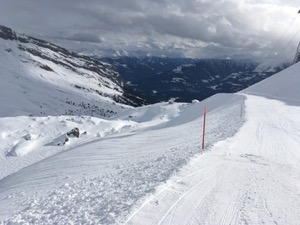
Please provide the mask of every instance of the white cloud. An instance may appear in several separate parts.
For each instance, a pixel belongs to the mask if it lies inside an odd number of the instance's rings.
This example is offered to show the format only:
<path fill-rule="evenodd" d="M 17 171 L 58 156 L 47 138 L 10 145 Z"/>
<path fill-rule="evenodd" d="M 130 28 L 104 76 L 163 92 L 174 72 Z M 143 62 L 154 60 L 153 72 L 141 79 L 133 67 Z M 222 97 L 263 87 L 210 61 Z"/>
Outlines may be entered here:
<path fill-rule="evenodd" d="M 77 48 L 82 48 L 84 42 L 93 42 L 94 46 L 106 48 L 126 48 L 126 50 L 144 48 L 148 51 L 159 49 L 169 51 L 173 48 L 190 56 L 203 57 L 210 57 L 227 54 L 252 54 L 264 56 L 269 52 L 293 19 L 296 18 L 292 26 L 279 43 L 283 48 L 300 28 L 300 14 L 296 17 L 298 10 L 296 0 L 285 1 L 281 0 L 222 0 L 218 1 L 198 0 L 133 0 L 129 1 L 119 0 L 91 0 L 87 1 L 73 0 L 60 1 L 56 0 L 48 1 L 38 1 L 0 0 L 0 19 L 5 25 L 10 26 L 18 31 L 48 39 L 58 38 L 74 40 L 81 45 Z M 295 46 L 300 39 L 299 35 L 291 42 L 291 46 Z"/>

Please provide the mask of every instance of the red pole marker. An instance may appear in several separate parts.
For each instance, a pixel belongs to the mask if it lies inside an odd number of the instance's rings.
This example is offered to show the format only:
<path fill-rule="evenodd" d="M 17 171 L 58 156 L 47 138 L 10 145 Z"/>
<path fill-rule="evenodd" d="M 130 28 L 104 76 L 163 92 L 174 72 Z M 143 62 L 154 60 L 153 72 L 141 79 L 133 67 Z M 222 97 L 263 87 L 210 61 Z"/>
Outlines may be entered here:
<path fill-rule="evenodd" d="M 203 124 L 203 129 L 202 144 L 202 149 L 204 149 L 205 143 L 205 135 L 206 121 L 207 108 L 205 106 L 204 110 L 204 114 L 202 115 L 204 115 Z"/>

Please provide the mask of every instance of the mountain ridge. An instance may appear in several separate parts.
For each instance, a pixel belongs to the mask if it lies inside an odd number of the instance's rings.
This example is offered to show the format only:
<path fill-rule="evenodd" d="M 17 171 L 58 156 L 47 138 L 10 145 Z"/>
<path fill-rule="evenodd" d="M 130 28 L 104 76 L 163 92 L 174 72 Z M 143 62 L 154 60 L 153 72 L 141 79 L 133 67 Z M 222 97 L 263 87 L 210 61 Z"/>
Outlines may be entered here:
<path fill-rule="evenodd" d="M 10 116 L 9 109 L 4 113 L 5 109 L 9 108 L 12 115 L 60 115 L 77 114 L 106 116 L 112 114 L 103 111 L 115 111 L 112 109 L 124 105 L 135 106 L 144 105 L 146 101 L 125 87 L 123 79 L 119 73 L 113 70 L 112 66 L 89 57 L 72 52 L 58 46 L 45 41 L 22 34 L 18 34 L 8 27 L 0 26 L 0 48 L 1 66 L 2 88 L 0 93 L 3 100 L 1 105 L 2 111 L 6 116 Z M 22 99 L 34 107 L 28 107 L 22 105 L 21 109 L 9 102 L 9 99 L 4 97 L 6 95 L 10 96 L 11 100 L 14 98 Z M 31 85 L 37 83 L 39 85 Z M 43 90 L 39 89 L 43 86 Z M 30 96 L 26 95 L 30 92 Z"/>
<path fill-rule="evenodd" d="M 289 66 L 288 64 L 277 66 L 268 66 L 252 59 L 200 59 L 153 57 L 146 57 L 142 58 L 125 56 L 117 58 L 102 58 L 102 60 L 113 65 L 116 69 L 128 82 L 127 84 L 136 90 L 142 93 L 149 98 L 152 98 L 154 102 L 167 101 L 172 98 L 178 99 L 178 101 L 184 101 L 189 102 L 195 99 L 202 100 L 217 93 L 233 93 L 239 91 L 272 75 L 280 71 Z"/>

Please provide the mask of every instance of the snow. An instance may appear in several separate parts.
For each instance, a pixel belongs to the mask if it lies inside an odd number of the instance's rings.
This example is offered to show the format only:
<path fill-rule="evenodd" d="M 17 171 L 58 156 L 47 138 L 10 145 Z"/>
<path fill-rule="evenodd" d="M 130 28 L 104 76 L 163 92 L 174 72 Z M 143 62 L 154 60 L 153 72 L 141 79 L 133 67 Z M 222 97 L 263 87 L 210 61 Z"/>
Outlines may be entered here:
<path fill-rule="evenodd" d="M 300 63 L 298 63 L 278 73 L 274 76 L 268 78 L 248 88 L 243 91 L 245 93 L 258 95 L 267 97 L 273 99 L 278 99 L 284 102 L 289 103 L 294 102 L 298 106 L 300 102 L 299 79 L 299 75 Z"/>
<path fill-rule="evenodd" d="M 121 121 L 115 120 L 109 121 L 98 118 L 82 116 L 61 116 L 53 117 L 50 116 L 46 117 L 14 117 L 0 118 L 0 131 L 1 149 L 2 151 L 0 157 L 0 179 L 38 161 L 73 147 L 111 134 L 115 134 L 135 126 L 135 122 L 125 120 Z M 66 133 L 76 127 L 79 128 L 81 134 L 81 138 L 71 138 L 64 147 L 62 144 L 66 137 Z"/>
<path fill-rule="evenodd" d="M 299 210 L 300 206 L 300 172 L 300 153 L 299 149 L 300 137 L 300 119 L 298 115 L 300 111 L 300 107 L 289 107 L 278 101 L 248 95 L 246 102 L 247 115 L 245 123 L 235 136 L 217 143 L 211 148 L 209 152 L 196 157 L 182 170 L 158 188 L 154 194 L 145 198 L 143 204 L 133 210 L 132 215 L 126 220 L 126 224 L 298 224 L 300 220 Z"/>
<path fill-rule="evenodd" d="M 0 224 L 145 224 L 149 225 L 178 224 L 300 224 L 300 127 L 299 76 L 300 64 L 299 63 L 237 94 L 217 94 L 201 102 L 185 103 L 162 103 L 136 108 L 119 108 L 118 113 L 107 120 L 88 116 L 51 116 L 39 117 L 13 116 L 0 118 L 0 176 Z M 208 108 L 205 150 L 201 149 L 203 114 L 204 107 Z M 64 145 L 56 145 L 63 142 L 67 132 L 76 127 L 82 132 L 79 138 L 73 137 Z"/>
<path fill-rule="evenodd" d="M 175 69 L 171 70 L 175 73 L 179 74 L 183 74 L 182 69 L 188 67 L 193 67 L 196 65 L 194 64 L 184 64 L 180 66 L 177 66 Z"/>
<path fill-rule="evenodd" d="M 173 70 L 174 73 L 183 74 L 182 70 L 182 66 L 179 66 L 174 69 Z"/>
<path fill-rule="evenodd" d="M 186 84 L 187 83 L 185 79 L 184 78 L 174 77 L 173 77 L 171 81 L 171 83 L 182 83 Z"/>
<path fill-rule="evenodd" d="M 104 113 L 101 109 L 105 108 L 113 111 L 118 110 L 122 106 L 116 105 L 112 105 L 113 100 L 109 97 L 105 96 L 118 96 L 122 95 L 123 90 L 115 83 L 105 77 L 110 71 L 103 71 L 102 77 L 96 73 L 86 69 L 74 67 L 70 63 L 78 65 L 85 65 L 86 61 L 67 57 L 61 53 L 57 53 L 49 49 L 38 46 L 28 43 L 20 43 L 16 41 L 4 40 L 0 38 L 0 57 L 1 61 L 0 68 L 0 75 L 1 79 L 0 86 L 0 115 L 8 117 L 11 116 L 26 116 L 30 115 L 39 116 L 53 116 L 65 114 L 73 114 L 102 116 L 109 113 Z M 61 61 L 65 64 L 70 66 L 70 68 L 65 67 L 43 58 L 34 55 L 19 49 L 19 45 L 23 48 L 29 48 L 43 53 L 44 56 L 54 60 Z M 40 66 L 47 66 L 54 71 L 45 70 Z M 104 96 L 99 96 L 101 92 Z M 11 49 L 7 52 L 5 49 Z M 82 106 L 83 102 L 86 106 Z"/>
<path fill-rule="evenodd" d="M 132 109 L 125 114 L 106 122 L 105 126 L 97 126 L 102 120 L 90 117 L 83 118 L 63 117 L 48 117 L 51 122 L 45 122 L 46 118 L 38 118 L 37 124 L 31 125 L 36 128 L 41 121 L 48 127 L 54 128 L 51 132 L 52 136 L 47 137 L 40 145 L 41 150 L 34 149 L 25 156 L 35 158 L 39 162 L 28 165 L 30 160 L 20 157 L 3 157 L 2 168 L 9 167 L 5 160 L 10 160 L 9 165 L 27 164 L 26 167 L 0 180 L 0 218 L 15 223 L 23 223 L 27 221 L 41 225 L 46 218 L 47 223 L 60 221 L 61 224 L 70 223 L 70 218 L 74 221 L 82 221 L 87 216 L 92 223 L 102 223 L 107 224 L 117 222 L 115 217 L 126 215 L 136 202 L 142 197 L 155 191 L 156 186 L 165 181 L 196 154 L 200 153 L 200 138 L 202 122 L 201 118 L 204 105 L 209 107 L 211 114 L 208 118 L 210 125 L 207 131 L 207 147 L 234 134 L 242 124 L 243 120 L 240 116 L 240 104 L 243 96 L 223 94 L 199 103 L 160 103 L 155 105 Z M 56 138 L 73 128 L 75 126 L 82 130 L 84 126 L 88 135 L 72 141 L 68 146 L 43 145 L 51 142 Z M 101 137 L 97 137 L 95 129 L 100 130 L 109 125 L 110 129 L 116 128 L 116 132 L 111 131 Z M 47 159 L 41 160 L 41 154 L 46 155 L 49 151 Z M 22 138 L 27 131 L 15 136 Z M 90 125 L 93 121 L 97 125 Z M 184 136 L 186 141 L 181 141 Z M 223 107 L 217 107 L 222 103 Z M 10 119 L 4 117 L 4 121 Z M 221 122 L 227 119 L 227 123 Z M 88 215 L 85 215 L 89 207 Z M 42 218 L 38 215 L 47 216 Z M 28 117 L 18 119 L 23 120 Z M 57 148 L 61 148 L 59 153 Z M 225 132 L 217 132 L 221 130 Z"/>
<path fill-rule="evenodd" d="M 209 86 L 209 88 L 211 88 L 213 90 L 217 90 L 218 86 L 219 85 L 212 85 L 214 86 Z"/>

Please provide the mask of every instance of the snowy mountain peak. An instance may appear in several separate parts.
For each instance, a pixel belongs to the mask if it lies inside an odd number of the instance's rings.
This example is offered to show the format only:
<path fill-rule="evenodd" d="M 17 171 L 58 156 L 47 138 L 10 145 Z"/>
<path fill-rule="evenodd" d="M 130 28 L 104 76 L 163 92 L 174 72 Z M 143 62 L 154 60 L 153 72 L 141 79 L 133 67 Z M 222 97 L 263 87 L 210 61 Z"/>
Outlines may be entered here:
<path fill-rule="evenodd" d="M 4 26 L 0 26 L 0 57 L 1 61 L 0 70 L 1 81 L 0 88 L 1 99 L 0 112 L 0 116 L 29 115 L 59 115 L 64 114 L 69 115 L 77 114 L 101 116 L 108 116 L 114 114 L 114 108 L 119 107 L 117 103 L 135 106 L 145 104 L 144 100 L 131 94 L 125 89 L 123 80 L 119 73 L 113 70 L 112 66 L 90 58 L 86 56 L 75 53 L 45 41 L 30 37 L 26 35 L 21 35 Z"/>

